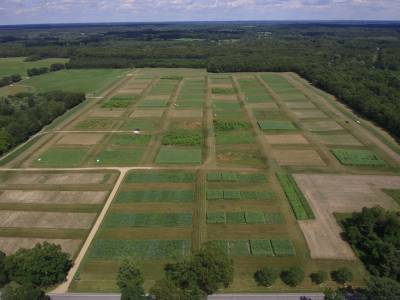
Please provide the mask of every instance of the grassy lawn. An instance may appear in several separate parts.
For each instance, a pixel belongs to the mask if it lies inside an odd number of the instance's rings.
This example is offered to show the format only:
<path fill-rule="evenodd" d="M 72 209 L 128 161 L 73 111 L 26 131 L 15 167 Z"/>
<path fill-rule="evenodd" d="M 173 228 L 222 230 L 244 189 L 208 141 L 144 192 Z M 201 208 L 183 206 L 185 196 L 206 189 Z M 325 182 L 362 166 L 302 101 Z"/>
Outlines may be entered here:
<path fill-rule="evenodd" d="M 123 165 L 127 164 L 129 165 L 133 164 L 137 164 L 140 160 L 144 152 L 144 148 L 130 148 L 128 149 L 115 149 L 105 150 L 101 152 L 97 155 L 95 159 L 97 165 L 108 165 L 112 164 Z"/>
<path fill-rule="evenodd" d="M 168 146 L 162 146 L 156 158 L 156 163 L 159 164 L 200 164 L 202 161 L 202 152 L 200 148 L 189 147 L 185 148 L 172 147 Z"/>
<path fill-rule="evenodd" d="M 38 167 L 75 167 L 79 166 L 87 155 L 90 149 L 86 149 L 82 148 L 80 149 L 62 148 L 51 148 L 46 151 L 34 160 L 32 165 Z"/>
<path fill-rule="evenodd" d="M 114 134 L 112 138 L 111 139 L 110 143 L 114 145 L 146 145 L 150 142 L 151 138 L 151 135 L 144 135 L 124 134 Z"/>
<path fill-rule="evenodd" d="M 10 58 L 0 58 L 0 78 L 11 75 L 18 74 L 22 76 L 27 76 L 27 69 L 33 68 L 50 67 L 51 64 L 58 63 L 65 63 L 69 61 L 68 59 L 58 58 L 54 58 L 44 59 L 37 61 L 29 62 L 25 62 L 25 57 L 14 57 Z"/>

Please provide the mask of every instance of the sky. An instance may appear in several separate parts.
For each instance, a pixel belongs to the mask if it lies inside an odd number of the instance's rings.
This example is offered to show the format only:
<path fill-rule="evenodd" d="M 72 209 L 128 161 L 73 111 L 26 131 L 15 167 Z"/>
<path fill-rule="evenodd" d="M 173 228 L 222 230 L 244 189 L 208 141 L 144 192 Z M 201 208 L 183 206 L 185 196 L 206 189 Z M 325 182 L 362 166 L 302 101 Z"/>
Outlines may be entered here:
<path fill-rule="evenodd" d="M 17 24 L 70 23 L 115 22 L 201 21 L 252 20 L 400 20 L 400 0 L 0 0 L 0 25 Z"/>

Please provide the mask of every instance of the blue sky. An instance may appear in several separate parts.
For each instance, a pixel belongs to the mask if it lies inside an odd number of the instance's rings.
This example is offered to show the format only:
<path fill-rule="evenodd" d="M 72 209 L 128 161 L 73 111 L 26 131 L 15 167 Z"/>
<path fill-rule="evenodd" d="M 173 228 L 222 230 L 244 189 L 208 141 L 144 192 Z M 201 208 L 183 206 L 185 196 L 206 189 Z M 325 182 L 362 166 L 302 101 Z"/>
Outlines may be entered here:
<path fill-rule="evenodd" d="M 0 24 L 53 23 L 84 22 L 134 22 L 145 21 L 230 20 L 336 20 L 400 20 L 400 0 L 107 0 L 0 0 Z"/>

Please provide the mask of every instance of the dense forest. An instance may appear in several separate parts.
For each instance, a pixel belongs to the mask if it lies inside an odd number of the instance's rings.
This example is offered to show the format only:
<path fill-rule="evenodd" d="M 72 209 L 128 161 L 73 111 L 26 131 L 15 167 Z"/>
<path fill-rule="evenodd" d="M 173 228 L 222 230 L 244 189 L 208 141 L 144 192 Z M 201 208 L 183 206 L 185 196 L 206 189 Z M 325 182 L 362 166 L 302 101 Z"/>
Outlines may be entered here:
<path fill-rule="evenodd" d="M 27 56 L 36 59 L 51 57 L 71 58 L 67 68 L 115 68 L 138 67 L 178 67 L 207 68 L 209 72 L 264 71 L 290 71 L 297 72 L 318 87 L 334 95 L 357 112 L 390 131 L 396 138 L 400 137 L 400 70 L 400 23 L 392 22 L 326 22 L 318 23 L 296 22 L 197 22 L 193 23 L 121 24 L 10 26 L 0 27 L 0 57 Z"/>
<path fill-rule="evenodd" d="M 56 91 L 43 94 L 20 94 L 13 96 L 3 97 L 0 101 L 0 154 L 3 154 L 10 149 L 14 147 L 42 129 L 42 127 L 52 122 L 54 119 L 63 114 L 69 109 L 75 106 L 85 100 L 85 95 L 80 93 L 76 93 Z"/>

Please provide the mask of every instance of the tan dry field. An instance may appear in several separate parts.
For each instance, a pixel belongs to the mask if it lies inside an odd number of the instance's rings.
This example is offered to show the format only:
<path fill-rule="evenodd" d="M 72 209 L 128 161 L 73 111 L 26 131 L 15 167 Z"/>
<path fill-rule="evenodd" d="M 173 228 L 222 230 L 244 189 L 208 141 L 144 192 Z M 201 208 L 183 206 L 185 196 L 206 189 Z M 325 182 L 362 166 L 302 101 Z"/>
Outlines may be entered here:
<path fill-rule="evenodd" d="M 53 174 L 37 174 L 39 173 L 25 174 L 14 173 L 2 183 L 4 184 L 27 184 L 25 185 L 34 184 L 90 184 L 98 184 L 103 183 L 105 178 L 106 174 L 98 173 L 75 173 Z"/>
<path fill-rule="evenodd" d="M 173 110 L 172 115 L 173 118 L 202 118 L 203 116 L 203 111 L 201 110 L 175 110 L 177 109 Z"/>
<path fill-rule="evenodd" d="M 38 243 L 48 242 L 49 243 L 53 243 L 61 246 L 62 250 L 68 253 L 72 256 L 79 250 L 82 240 L 66 239 L 51 239 L 29 238 L 20 238 L 0 237 L 0 250 L 8 255 L 12 253 L 21 248 L 29 249 L 34 247 Z"/>
<path fill-rule="evenodd" d="M 309 109 L 305 110 L 293 110 L 294 113 L 298 118 L 303 119 L 322 118 L 327 118 L 327 115 L 321 111 L 316 109 Z"/>
<path fill-rule="evenodd" d="M 295 174 L 294 178 L 307 199 L 316 217 L 316 220 L 298 221 L 303 232 L 310 250 L 311 257 L 317 259 L 337 259 L 354 260 L 355 256 L 349 245 L 340 236 L 341 230 L 332 213 L 345 213 L 359 211 L 364 207 L 372 207 L 378 205 L 387 209 L 392 209 L 396 207 L 394 200 L 384 193 L 382 189 L 400 189 L 400 176 L 346 175 Z"/>
<path fill-rule="evenodd" d="M 286 150 L 280 149 L 278 150 L 272 150 L 272 154 L 277 161 L 279 165 L 284 166 L 324 166 L 326 165 L 319 155 L 315 150 Z"/>
<path fill-rule="evenodd" d="M 138 95 L 142 93 L 143 91 L 143 89 L 141 88 L 125 88 L 120 90 L 119 89 L 119 94 L 117 95 Z"/>
<path fill-rule="evenodd" d="M 363 144 L 356 139 L 356 138 L 349 134 L 336 134 L 332 135 L 316 135 L 316 136 L 323 144 L 330 145 L 335 145 L 354 146 L 362 146 Z"/>
<path fill-rule="evenodd" d="M 212 88 L 233 88 L 233 84 L 231 83 L 212 83 L 211 89 Z"/>
<path fill-rule="evenodd" d="M 310 143 L 307 140 L 303 135 L 299 134 L 278 134 L 274 135 L 265 135 L 265 137 L 268 143 L 275 145 L 276 144 L 296 144 L 305 145 Z"/>
<path fill-rule="evenodd" d="M 286 102 L 286 105 L 291 109 L 312 109 L 317 107 L 311 102 Z"/>
<path fill-rule="evenodd" d="M 345 130 L 339 124 L 332 120 L 328 120 L 327 118 L 327 121 L 323 121 L 305 122 L 303 124 L 306 129 L 313 132 L 322 131 L 330 131 Z"/>
<path fill-rule="evenodd" d="M 84 133 L 78 133 L 76 134 L 69 134 L 65 135 L 56 142 L 57 145 L 86 145 L 90 146 L 91 145 L 95 145 L 101 141 L 104 137 L 104 134 Z"/>
<path fill-rule="evenodd" d="M 237 101 L 237 96 L 235 95 L 217 95 L 213 94 L 212 97 L 213 102 L 215 100 L 222 100 Z"/>
<path fill-rule="evenodd" d="M 33 191 L 25 190 L 5 190 L 0 196 L 0 203 L 26 203 L 49 204 L 99 204 L 103 203 L 108 193 L 107 191 L 45 191 L 31 190 Z"/>
<path fill-rule="evenodd" d="M 0 227 L 7 228 L 45 228 L 68 229 L 86 229 L 90 228 L 97 214 L 85 213 L 64 213 L 42 212 L 11 211 L 0 211 Z"/>
<path fill-rule="evenodd" d="M 161 118 L 162 116 L 165 111 L 164 109 L 145 109 L 141 110 L 135 110 L 130 116 L 131 118 L 150 117 L 156 117 Z"/>
<path fill-rule="evenodd" d="M 125 111 L 125 109 L 107 109 L 100 108 L 93 110 L 89 115 L 90 117 L 101 118 L 117 118 L 121 116 Z"/>
<path fill-rule="evenodd" d="M 197 129 L 201 129 L 202 127 L 202 121 L 184 120 L 186 121 L 180 122 L 176 122 L 176 121 L 172 123 L 171 127 L 175 127 L 175 128 L 188 130 Z"/>

